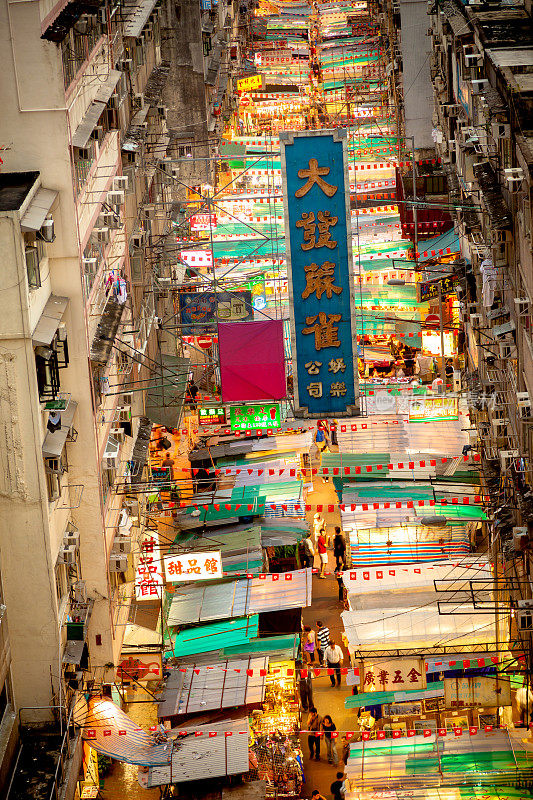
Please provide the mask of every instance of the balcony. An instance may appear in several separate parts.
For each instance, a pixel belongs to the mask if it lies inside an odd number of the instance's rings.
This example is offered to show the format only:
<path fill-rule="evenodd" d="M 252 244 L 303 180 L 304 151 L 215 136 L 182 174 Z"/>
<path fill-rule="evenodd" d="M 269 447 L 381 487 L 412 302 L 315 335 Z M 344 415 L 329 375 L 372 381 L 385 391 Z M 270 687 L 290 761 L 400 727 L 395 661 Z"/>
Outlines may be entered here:
<path fill-rule="evenodd" d="M 91 347 L 91 360 L 102 365 L 106 365 L 109 360 L 113 346 L 114 341 L 118 332 L 125 306 L 124 304 L 117 303 L 114 297 L 110 296 L 107 301 L 99 322 L 96 331 Z"/>
<path fill-rule="evenodd" d="M 57 723 L 34 723 L 26 722 L 40 710 L 23 708 L 19 710 L 20 722 L 20 746 L 14 773 L 5 800 L 26 800 L 30 795 L 33 800 L 57 800 L 61 797 L 74 797 L 75 786 L 81 764 L 82 753 L 80 729 L 74 726 L 71 720 L 63 725 L 64 734 Z"/>
<path fill-rule="evenodd" d="M 119 131 L 111 130 L 104 134 L 103 140 L 96 145 L 95 158 L 90 168 L 84 185 L 78 197 L 78 210 L 80 238 L 84 247 L 86 245 L 96 217 L 106 199 L 107 193 L 110 189 L 120 161 Z"/>

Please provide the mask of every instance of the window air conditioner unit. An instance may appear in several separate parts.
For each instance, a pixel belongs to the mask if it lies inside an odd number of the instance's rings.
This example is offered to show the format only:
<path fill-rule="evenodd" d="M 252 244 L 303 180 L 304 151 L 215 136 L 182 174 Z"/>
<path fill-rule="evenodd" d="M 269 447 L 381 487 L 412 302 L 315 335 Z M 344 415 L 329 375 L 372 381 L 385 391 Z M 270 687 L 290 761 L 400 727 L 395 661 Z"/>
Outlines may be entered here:
<path fill-rule="evenodd" d="M 136 233 L 132 234 L 131 241 L 132 245 L 137 248 L 142 248 L 145 242 L 145 231 L 141 231 Z"/>
<path fill-rule="evenodd" d="M 156 217 L 156 208 L 155 204 L 147 204 L 142 208 L 144 218 L 148 220 L 154 220 Z"/>
<path fill-rule="evenodd" d="M 527 298 L 514 298 L 514 301 L 516 308 L 517 313 L 520 315 L 528 313 L 531 304 L 530 299 L 526 297 Z"/>
<path fill-rule="evenodd" d="M 122 403 L 125 405 L 131 406 L 133 402 L 133 393 L 124 393 L 121 395 Z"/>
<path fill-rule="evenodd" d="M 80 536 L 79 532 L 70 532 L 65 535 L 63 539 L 63 546 L 72 546 L 79 547 Z"/>
<path fill-rule="evenodd" d="M 122 406 L 117 406 L 115 419 L 122 421 L 131 421 L 131 407 L 128 405 L 124 405 Z"/>
<path fill-rule="evenodd" d="M 64 471 L 60 458 L 47 458 L 45 461 L 45 471 L 50 474 L 62 475 Z"/>
<path fill-rule="evenodd" d="M 74 582 L 71 588 L 73 598 L 76 603 L 83 603 L 87 602 L 87 593 L 86 582 L 82 580 Z"/>
<path fill-rule="evenodd" d="M 470 68 L 471 67 L 479 65 L 483 60 L 482 54 L 476 53 L 465 53 L 464 58 L 466 67 Z"/>
<path fill-rule="evenodd" d="M 58 559 L 60 563 L 69 564 L 76 564 L 77 560 L 77 547 L 74 545 L 70 545 L 68 546 L 62 546 L 59 552 L 59 557 Z"/>
<path fill-rule="evenodd" d="M 120 205 L 124 204 L 125 199 L 125 195 L 124 191 L 118 191 L 120 190 L 114 191 L 113 190 L 108 192 L 106 198 L 107 202 L 111 205 Z"/>
<path fill-rule="evenodd" d="M 116 427 L 118 428 L 112 428 L 110 429 L 110 433 L 114 438 L 118 440 L 119 443 L 123 444 L 125 440 L 125 435 L 124 430 L 120 427 Z"/>
<path fill-rule="evenodd" d="M 109 568 L 110 572 L 123 572 L 127 571 L 128 567 L 128 560 L 127 555 L 123 554 L 119 554 L 117 555 L 111 555 L 109 563 Z"/>
<path fill-rule="evenodd" d="M 524 178 L 524 171 L 520 168 L 512 168 L 508 169 L 504 169 L 504 179 L 506 186 L 509 191 L 518 191 L 520 188 Z"/>
<path fill-rule="evenodd" d="M 129 183 L 129 179 L 127 175 L 119 175 L 114 177 L 113 182 L 113 191 L 127 191 Z"/>
<path fill-rule="evenodd" d="M 481 94 L 487 89 L 489 85 L 489 81 L 486 79 L 475 79 L 470 82 L 471 86 L 472 94 L 477 95 Z"/>
<path fill-rule="evenodd" d="M 497 122 L 491 122 L 491 128 L 492 136 L 495 140 L 500 139 L 508 139 L 510 136 L 510 124 Z"/>
<path fill-rule="evenodd" d="M 98 222 L 99 227 L 106 227 L 113 228 L 113 223 L 115 216 L 112 211 L 104 211 L 99 215 Z"/>
<path fill-rule="evenodd" d="M 40 229 L 39 233 L 41 238 L 46 242 L 52 243 L 55 239 L 54 222 L 52 218 L 46 218 L 43 223 Z"/>
<path fill-rule="evenodd" d="M 501 469 L 506 470 L 511 466 L 512 461 L 518 457 L 518 450 L 501 450 L 499 454 L 500 458 Z"/>
<path fill-rule="evenodd" d="M 102 227 L 100 228 L 95 228 L 93 232 L 95 240 L 99 243 L 108 243 L 110 240 L 110 231 L 108 227 Z"/>
<path fill-rule="evenodd" d="M 523 610 L 519 609 L 517 613 L 517 622 L 519 630 L 524 631 L 533 629 L 533 610 L 525 609 Z"/>
<path fill-rule="evenodd" d="M 130 537 L 117 535 L 114 539 L 112 547 L 112 554 L 126 554 L 131 553 L 132 547 L 132 541 Z"/>

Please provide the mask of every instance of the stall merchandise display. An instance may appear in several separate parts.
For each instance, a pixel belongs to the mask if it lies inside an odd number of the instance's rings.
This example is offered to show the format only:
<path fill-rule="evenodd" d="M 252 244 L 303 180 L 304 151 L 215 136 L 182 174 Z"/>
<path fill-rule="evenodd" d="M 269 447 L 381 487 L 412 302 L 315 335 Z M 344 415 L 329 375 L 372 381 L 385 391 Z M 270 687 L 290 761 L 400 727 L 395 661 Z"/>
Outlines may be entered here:
<path fill-rule="evenodd" d="M 303 763 L 299 740 L 300 717 L 294 666 L 294 661 L 285 661 L 272 664 L 266 679 L 265 701 L 262 708 L 253 713 L 250 722 L 253 740 L 251 746 L 250 761 L 253 777 L 267 782 L 267 797 L 299 797 L 303 779 Z M 292 675 L 287 675 L 287 670 L 292 670 Z"/>

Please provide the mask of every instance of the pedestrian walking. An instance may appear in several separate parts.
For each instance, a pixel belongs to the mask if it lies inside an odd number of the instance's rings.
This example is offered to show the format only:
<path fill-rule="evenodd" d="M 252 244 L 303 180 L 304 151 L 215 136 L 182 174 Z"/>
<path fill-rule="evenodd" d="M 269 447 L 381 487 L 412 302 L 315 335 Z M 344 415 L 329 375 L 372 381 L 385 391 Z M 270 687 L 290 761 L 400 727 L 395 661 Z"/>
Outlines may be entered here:
<path fill-rule="evenodd" d="M 341 675 L 340 671 L 343 660 L 343 653 L 341 648 L 337 645 L 333 639 L 330 639 L 328 646 L 325 650 L 324 655 L 324 661 L 328 669 L 334 669 L 335 673 L 330 675 L 331 686 L 335 686 L 335 679 L 339 687 L 340 686 L 341 680 Z"/>
<path fill-rule="evenodd" d="M 325 742 L 327 751 L 328 763 L 333 763 L 336 767 L 339 760 L 336 746 L 336 742 L 332 735 L 333 732 L 336 731 L 336 727 L 330 715 L 324 715 L 322 723 L 322 729 L 324 733 Z"/>
<path fill-rule="evenodd" d="M 330 632 L 328 627 L 323 626 L 322 622 L 317 620 L 316 624 L 318 643 L 318 655 L 319 663 L 323 663 L 324 659 L 324 652 L 329 643 L 330 637 Z"/>
<path fill-rule="evenodd" d="M 311 535 L 310 531 L 303 542 L 304 553 L 303 556 L 303 564 L 304 568 L 313 567 L 314 558 L 315 554 L 315 549 Z"/>
<path fill-rule="evenodd" d="M 342 741 L 342 761 L 346 767 L 348 760 L 350 753 L 350 744 L 345 736 L 343 736 Z"/>
<path fill-rule="evenodd" d="M 338 601 L 344 605 L 344 593 L 343 574 L 343 570 L 338 568 L 337 568 L 335 572 L 335 576 L 338 584 Z"/>
<path fill-rule="evenodd" d="M 320 572 L 318 577 L 325 580 L 325 571 L 328 564 L 327 544 L 326 540 L 325 533 L 320 533 L 318 538 L 317 547 L 320 559 Z"/>
<path fill-rule="evenodd" d="M 299 679 L 299 687 L 300 701 L 302 708 L 302 710 L 307 712 L 313 705 L 313 691 L 311 675 L 309 670 L 304 670 L 302 661 L 296 661 L 296 667 L 298 671 Z"/>
<path fill-rule="evenodd" d="M 339 526 L 335 526 L 335 533 L 333 543 L 333 553 L 336 560 L 336 566 L 338 570 L 342 565 L 342 569 L 346 570 L 346 543 L 345 538 Z"/>
<path fill-rule="evenodd" d="M 315 659 L 316 639 L 316 635 L 314 630 L 309 626 L 304 626 L 304 644 L 303 648 L 306 655 L 307 663 L 314 663 Z"/>
<path fill-rule="evenodd" d="M 319 734 L 321 729 L 322 719 L 318 714 L 316 707 L 312 706 L 310 709 L 307 723 L 308 737 L 308 743 L 310 754 L 310 759 L 315 758 L 316 762 L 320 760 L 320 736 Z"/>
<path fill-rule="evenodd" d="M 330 789 L 334 800 L 344 800 L 346 792 L 344 776 L 344 772 L 340 771 L 336 773 L 336 780 L 331 784 Z"/>
<path fill-rule="evenodd" d="M 316 543 L 320 534 L 322 533 L 325 535 L 326 528 L 326 524 L 324 519 L 321 514 L 317 512 L 314 516 L 313 526 L 314 542 Z"/>

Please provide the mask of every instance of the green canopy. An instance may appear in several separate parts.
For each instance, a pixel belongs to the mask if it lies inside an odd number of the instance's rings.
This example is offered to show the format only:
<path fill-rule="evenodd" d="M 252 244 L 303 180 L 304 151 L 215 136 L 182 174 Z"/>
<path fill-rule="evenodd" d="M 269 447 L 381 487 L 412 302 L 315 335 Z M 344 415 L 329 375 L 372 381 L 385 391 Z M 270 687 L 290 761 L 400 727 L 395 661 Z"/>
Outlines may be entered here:
<path fill-rule="evenodd" d="M 180 657 L 204 653 L 229 647 L 242 646 L 248 643 L 249 639 L 257 637 L 258 631 L 259 615 L 253 615 L 249 617 L 240 617 L 210 624 L 188 628 L 179 632 L 176 636 L 173 656 Z"/>

